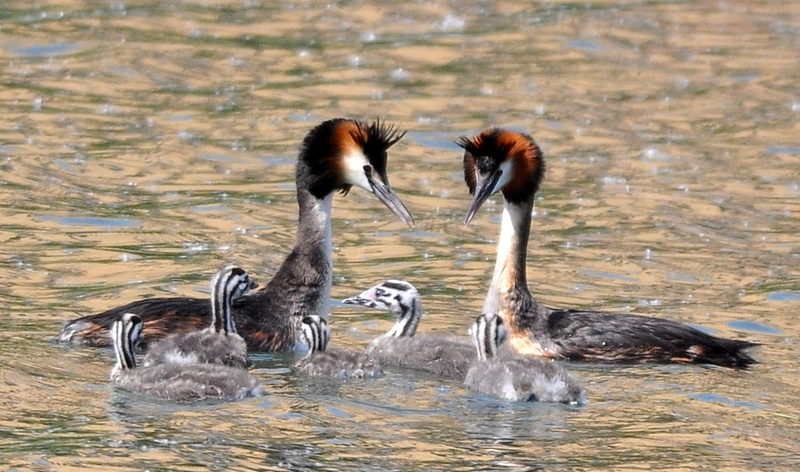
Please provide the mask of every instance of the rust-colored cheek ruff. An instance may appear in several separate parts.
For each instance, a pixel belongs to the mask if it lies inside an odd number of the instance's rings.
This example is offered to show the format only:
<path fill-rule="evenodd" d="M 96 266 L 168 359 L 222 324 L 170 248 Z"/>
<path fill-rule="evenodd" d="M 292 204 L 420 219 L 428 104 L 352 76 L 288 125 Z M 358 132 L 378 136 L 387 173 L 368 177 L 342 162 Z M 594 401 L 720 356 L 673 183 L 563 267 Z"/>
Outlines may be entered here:
<path fill-rule="evenodd" d="M 392 125 L 388 125 L 379 121 L 369 124 L 359 121 L 343 120 L 338 122 L 331 134 L 330 143 L 330 154 L 337 157 L 335 164 L 340 181 L 345 171 L 344 163 L 340 158 L 356 153 L 363 153 L 369 163 L 381 178 L 386 181 L 386 172 L 387 150 L 405 136 L 405 132 L 400 132 Z"/>
<path fill-rule="evenodd" d="M 512 180 L 504 186 L 503 192 L 509 199 L 526 199 L 534 195 L 538 190 L 545 171 L 545 164 L 541 150 L 530 136 L 510 131 L 501 131 L 498 137 L 498 146 L 506 150 L 508 158 L 512 160 L 514 168 L 514 174 Z"/>
<path fill-rule="evenodd" d="M 464 173 L 464 178 L 469 190 L 470 195 L 473 195 L 475 193 L 477 182 L 476 171 L 475 158 L 469 151 L 465 151 L 463 159 Z"/>
<path fill-rule="evenodd" d="M 488 175 L 505 162 L 509 161 L 513 163 L 513 179 L 503 187 L 503 194 L 512 200 L 518 200 L 527 199 L 537 192 L 544 175 L 545 167 L 543 155 L 540 149 L 531 136 L 516 132 L 494 128 L 482 132 L 471 139 L 462 136 L 456 143 L 465 150 L 463 161 L 465 181 L 472 195 L 475 191 L 477 183 L 477 173 Z"/>
<path fill-rule="evenodd" d="M 332 147 L 332 155 L 342 156 L 357 152 L 363 152 L 363 145 L 368 139 L 368 135 L 366 127 L 360 122 L 348 120 L 342 120 L 333 131 L 330 138 Z"/>

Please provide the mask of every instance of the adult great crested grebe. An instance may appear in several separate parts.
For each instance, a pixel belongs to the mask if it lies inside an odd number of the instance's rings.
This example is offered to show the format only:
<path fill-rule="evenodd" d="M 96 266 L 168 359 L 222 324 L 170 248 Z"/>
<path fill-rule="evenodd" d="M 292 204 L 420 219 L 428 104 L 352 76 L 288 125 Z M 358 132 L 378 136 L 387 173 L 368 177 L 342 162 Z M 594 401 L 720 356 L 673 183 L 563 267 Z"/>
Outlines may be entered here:
<path fill-rule="evenodd" d="M 538 303 L 529 291 L 526 278 L 526 257 L 534 198 L 544 174 L 545 165 L 542 153 L 532 137 L 520 133 L 498 129 L 489 129 L 472 138 L 463 137 L 458 143 L 465 151 L 463 158 L 465 181 L 473 197 L 464 224 L 469 224 L 483 203 L 496 192 L 502 192 L 504 206 L 496 263 L 492 280 L 483 309 L 484 313 L 500 314 L 510 333 L 510 343 L 518 352 L 557 359 L 604 362 L 641 363 L 652 362 L 675 363 L 704 363 L 730 367 L 744 367 L 757 362 L 743 351 L 757 344 L 748 341 L 725 339 L 707 334 L 684 324 L 664 319 L 626 314 L 618 314 L 572 309 L 553 309 Z"/>
<path fill-rule="evenodd" d="M 263 395 L 263 386 L 244 369 L 217 364 L 192 364 L 167 362 L 146 367 L 137 367 L 134 350 L 142 335 L 142 320 L 138 315 L 126 313 L 112 324 L 111 335 L 117 361 L 110 377 L 115 384 L 134 391 L 178 402 L 190 402 L 208 399 L 231 400 Z"/>
<path fill-rule="evenodd" d="M 233 316 L 239 333 L 245 340 L 250 351 L 276 351 L 292 349 L 297 344 L 301 318 L 310 314 L 327 317 L 332 283 L 332 249 L 331 216 L 333 195 L 337 190 L 345 194 L 355 185 L 372 193 L 406 224 L 413 224 L 413 218 L 390 185 L 387 175 L 387 150 L 405 135 L 379 122 L 370 124 L 339 118 L 323 122 L 311 130 L 304 139 L 300 152 L 296 170 L 297 197 L 299 206 L 299 218 L 296 245 L 266 286 L 252 296 L 243 298 L 233 304 Z M 66 323 L 57 339 L 62 342 L 82 343 L 92 345 L 107 345 L 110 325 L 125 313 L 137 313 L 144 321 L 144 331 L 150 341 L 160 339 L 173 332 L 198 330 L 208 325 L 211 319 L 211 310 L 207 300 L 187 297 L 142 299 L 98 314 L 82 317 Z"/>
<path fill-rule="evenodd" d="M 367 348 L 366 353 L 382 365 L 426 372 L 445 378 L 463 380 L 472 361 L 476 356 L 475 350 L 468 339 L 448 334 L 428 333 L 416 335 L 416 331 L 422 315 L 421 298 L 416 288 L 407 281 L 397 280 L 388 280 L 371 287 L 357 296 L 344 299 L 343 303 L 370 307 L 389 312 L 396 316 L 396 321 L 392 328 L 385 334 L 375 338 Z"/>
<path fill-rule="evenodd" d="M 582 386 L 568 374 L 563 367 L 553 362 L 534 357 L 505 352 L 503 356 L 497 356 L 499 346 L 504 341 L 506 334 L 502 319 L 496 315 L 484 314 L 478 317 L 472 328 L 472 334 L 478 358 L 471 366 L 463 383 L 471 390 L 512 401 L 550 402 L 582 405 L 586 403 L 586 393 Z"/>
<path fill-rule="evenodd" d="M 150 345 L 142 363 L 144 367 L 166 362 L 179 363 L 199 363 L 222 364 L 245 369 L 250 365 L 245 341 L 238 335 L 232 317 L 232 302 L 257 286 L 243 269 L 235 266 L 225 266 L 212 277 L 210 284 L 211 293 L 210 302 L 212 309 L 212 324 L 203 330 L 184 333 L 174 333 Z"/>
<path fill-rule="evenodd" d="M 325 319 L 316 315 L 303 318 L 301 328 L 302 337 L 308 348 L 308 352 L 306 356 L 295 363 L 295 369 L 305 375 L 317 377 L 329 377 L 345 380 L 353 378 L 373 378 L 383 376 L 383 371 L 379 364 L 364 353 L 338 348 L 329 348 L 330 330 L 328 323 Z"/>

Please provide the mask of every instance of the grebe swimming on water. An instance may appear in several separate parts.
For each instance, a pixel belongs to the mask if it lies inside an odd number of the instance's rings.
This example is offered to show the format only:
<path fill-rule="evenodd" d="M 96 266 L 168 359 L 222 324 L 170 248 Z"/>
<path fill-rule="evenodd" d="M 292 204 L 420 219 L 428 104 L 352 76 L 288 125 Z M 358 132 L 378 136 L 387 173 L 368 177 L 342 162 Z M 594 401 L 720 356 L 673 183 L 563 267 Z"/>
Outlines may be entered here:
<path fill-rule="evenodd" d="M 433 333 L 415 334 L 422 315 L 420 294 L 414 286 L 407 281 L 397 280 L 389 280 L 378 284 L 363 292 L 358 296 L 344 299 L 343 303 L 370 307 L 389 312 L 396 316 L 396 323 L 387 333 L 374 339 L 365 352 L 382 365 L 428 372 L 437 376 L 459 380 L 463 380 L 472 361 L 476 356 L 475 350 L 468 338 L 445 334 Z"/>
<path fill-rule="evenodd" d="M 302 337 L 308 348 L 308 352 L 306 356 L 298 361 L 295 365 L 296 370 L 305 375 L 319 377 L 331 377 L 346 380 L 352 378 L 373 378 L 382 376 L 383 372 L 379 364 L 362 352 L 352 351 L 340 348 L 328 348 L 330 337 L 330 329 L 326 320 L 316 315 L 303 318 L 301 327 Z"/>
<path fill-rule="evenodd" d="M 237 334 L 231 311 L 232 302 L 257 286 L 243 269 L 235 266 L 225 266 L 215 274 L 210 283 L 211 295 L 210 302 L 212 309 L 212 324 L 204 330 L 181 333 L 174 333 L 161 340 L 150 345 L 142 364 L 144 367 L 165 362 L 182 363 L 201 363 L 222 364 L 245 369 L 251 365 L 249 360 L 245 341 Z"/>
<path fill-rule="evenodd" d="M 615 314 L 573 309 L 553 309 L 538 303 L 529 291 L 526 276 L 526 257 L 534 198 L 544 174 L 545 165 L 542 153 L 530 135 L 499 129 L 489 129 L 470 139 L 465 137 L 457 143 L 465 150 L 463 158 L 465 181 L 473 197 L 464 224 L 469 224 L 483 203 L 493 194 L 502 192 L 504 207 L 496 264 L 483 312 L 500 314 L 510 333 L 510 343 L 518 352 L 551 358 L 585 361 L 634 363 L 658 362 L 714 364 L 729 367 L 744 367 L 757 362 L 743 351 L 757 344 L 751 342 L 715 337 L 681 323 L 663 319 L 627 314 Z"/>
<path fill-rule="evenodd" d="M 233 305 L 233 316 L 239 333 L 245 340 L 250 351 L 276 351 L 293 349 L 297 345 L 301 319 L 310 314 L 327 317 L 332 283 L 332 254 L 331 211 L 334 192 L 346 193 L 355 185 L 372 193 L 405 223 L 413 224 L 412 217 L 390 185 L 387 175 L 387 150 L 404 136 L 393 127 L 377 122 L 370 124 L 347 119 L 338 118 L 323 122 L 308 133 L 302 144 L 296 170 L 297 197 L 299 206 L 299 218 L 296 245 L 267 285 L 252 296 L 242 298 Z M 105 346 L 109 340 L 108 331 L 112 323 L 128 312 L 137 313 L 143 320 L 148 342 L 160 339 L 174 332 L 199 330 L 210 324 L 211 310 L 207 300 L 187 297 L 142 299 L 95 315 L 86 316 L 66 323 L 58 337 L 59 341 Z"/>
<path fill-rule="evenodd" d="M 563 367 L 555 363 L 530 356 L 524 356 L 512 353 L 498 357 L 498 348 L 505 338 L 506 334 L 502 319 L 495 315 L 484 314 L 478 317 L 472 328 L 472 334 L 478 358 L 469 369 L 464 382 L 465 386 L 475 391 L 511 401 L 523 401 L 550 402 L 582 405 L 586 403 L 586 392 L 577 381 L 573 379 Z"/>
<path fill-rule="evenodd" d="M 112 324 L 111 335 L 117 361 L 111 373 L 111 380 L 119 386 L 142 393 L 180 402 L 189 402 L 210 399 L 232 400 L 263 395 L 263 386 L 244 369 L 217 364 L 187 364 L 169 363 L 159 364 L 148 367 L 137 367 L 134 350 L 142 335 L 143 321 L 138 315 L 127 313 Z"/>

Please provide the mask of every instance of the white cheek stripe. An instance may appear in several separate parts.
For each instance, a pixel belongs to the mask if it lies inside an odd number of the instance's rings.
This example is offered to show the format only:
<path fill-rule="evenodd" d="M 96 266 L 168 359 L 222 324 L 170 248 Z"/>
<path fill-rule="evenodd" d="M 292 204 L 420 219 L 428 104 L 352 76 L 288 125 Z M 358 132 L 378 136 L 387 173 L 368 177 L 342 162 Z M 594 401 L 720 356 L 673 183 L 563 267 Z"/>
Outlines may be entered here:
<path fill-rule="evenodd" d="M 364 166 L 370 165 L 368 160 L 361 150 L 354 150 L 344 156 L 344 176 L 347 183 L 358 186 L 372 193 L 372 189 L 366 176 L 364 170 Z"/>
<path fill-rule="evenodd" d="M 491 194 L 493 194 L 505 187 L 511 180 L 513 173 L 513 164 L 510 160 L 506 160 L 500 165 L 500 169 L 502 173 Z"/>

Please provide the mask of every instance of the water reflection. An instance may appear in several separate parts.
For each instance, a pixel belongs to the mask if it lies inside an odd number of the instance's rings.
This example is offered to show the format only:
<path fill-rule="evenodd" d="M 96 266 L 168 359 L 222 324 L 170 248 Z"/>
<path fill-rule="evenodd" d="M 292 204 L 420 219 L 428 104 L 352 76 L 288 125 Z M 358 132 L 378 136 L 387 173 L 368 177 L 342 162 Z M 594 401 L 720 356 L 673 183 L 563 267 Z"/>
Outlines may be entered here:
<path fill-rule="evenodd" d="M 798 331 L 793 317 L 799 294 L 797 120 L 800 98 L 796 70 L 800 11 L 795 3 L 707 2 L 521 4 L 512 2 L 332 4 L 90 2 L 63 0 L 5 6 L 0 18 L 0 53 L 9 65 L 0 72 L 0 297 L 7 313 L 0 321 L 0 465 L 13 469 L 270 469 L 444 470 L 566 468 L 797 468 Z M 393 185 L 418 220 L 413 230 L 389 219 L 374 197 L 354 193 L 334 200 L 334 299 L 341 299 L 388 277 L 407 278 L 421 289 L 427 314 L 420 329 L 463 333 L 480 308 L 494 261 L 498 204 L 488 201 L 483 218 L 466 228 L 461 224 L 468 201 L 453 140 L 493 125 L 532 132 L 545 150 L 549 168 L 534 214 L 529 262 L 531 287 L 548 305 L 631 311 L 688 322 L 723 335 L 764 342 L 753 354 L 764 362 L 751 372 L 684 366 L 573 366 L 588 388 L 589 406 L 506 405 L 435 379 L 394 373 L 376 382 L 329 384 L 294 377 L 285 358 L 258 357 L 256 373 L 266 381 L 270 396 L 231 404 L 175 407 L 109 388 L 110 351 L 62 347 L 47 342 L 66 319 L 144 297 L 172 293 L 194 295 L 222 262 L 239 262 L 261 282 L 269 278 L 295 238 L 294 161 L 299 142 L 313 123 L 339 115 L 369 119 L 379 116 L 411 132 L 389 155 Z M 332 305 L 336 344 L 354 348 L 386 330 L 390 320 Z"/>

